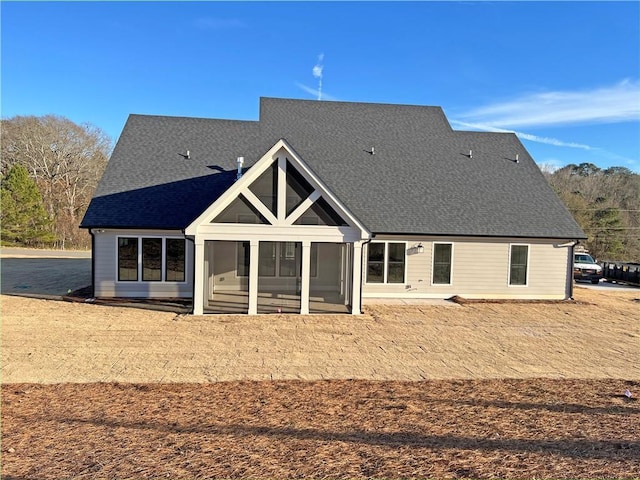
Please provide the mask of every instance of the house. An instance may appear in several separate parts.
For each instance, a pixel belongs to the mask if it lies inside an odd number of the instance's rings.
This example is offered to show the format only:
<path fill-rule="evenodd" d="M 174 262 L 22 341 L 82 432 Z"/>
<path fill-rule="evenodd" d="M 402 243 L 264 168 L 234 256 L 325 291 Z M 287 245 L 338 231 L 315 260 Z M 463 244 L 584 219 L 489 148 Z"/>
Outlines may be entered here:
<path fill-rule="evenodd" d="M 259 121 L 249 121 L 130 115 L 81 225 L 93 238 L 93 284 L 95 297 L 193 298 L 193 313 L 338 312 L 361 313 L 361 304 L 371 298 L 415 299 L 461 297 L 496 299 L 565 299 L 571 297 L 573 246 L 585 237 L 515 134 L 454 131 L 439 107 L 261 98 Z"/>

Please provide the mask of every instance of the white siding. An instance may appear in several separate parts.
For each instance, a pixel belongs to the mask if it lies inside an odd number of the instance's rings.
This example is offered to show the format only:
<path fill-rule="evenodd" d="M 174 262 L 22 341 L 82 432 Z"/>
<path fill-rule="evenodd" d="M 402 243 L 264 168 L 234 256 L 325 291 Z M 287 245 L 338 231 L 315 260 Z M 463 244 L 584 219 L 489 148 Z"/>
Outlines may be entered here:
<path fill-rule="evenodd" d="M 382 238 L 377 236 L 375 241 L 392 240 L 407 241 L 407 273 L 405 285 L 363 284 L 363 297 L 397 298 L 447 298 L 457 295 L 467 298 L 506 299 L 563 299 L 568 297 L 567 284 L 567 265 L 570 249 L 565 244 L 565 240 L 557 240 L 493 238 L 404 237 L 396 236 L 386 236 Z M 432 252 L 434 243 L 453 243 L 451 285 L 432 285 Z M 509 251 L 511 243 L 529 245 L 528 286 L 509 286 Z M 419 254 L 415 248 L 420 242 L 425 250 Z M 366 269 L 366 251 L 363 268 Z"/>
<path fill-rule="evenodd" d="M 146 231 L 106 230 L 94 232 L 95 241 L 93 254 L 94 258 L 94 283 L 96 297 L 109 297 L 166 298 L 175 297 L 192 298 L 192 291 L 193 273 L 192 269 L 193 261 L 193 242 L 186 240 L 186 260 L 185 282 L 147 282 L 139 281 L 117 282 L 117 247 L 118 237 L 147 237 L 184 238 L 181 232 L 163 231 Z"/>

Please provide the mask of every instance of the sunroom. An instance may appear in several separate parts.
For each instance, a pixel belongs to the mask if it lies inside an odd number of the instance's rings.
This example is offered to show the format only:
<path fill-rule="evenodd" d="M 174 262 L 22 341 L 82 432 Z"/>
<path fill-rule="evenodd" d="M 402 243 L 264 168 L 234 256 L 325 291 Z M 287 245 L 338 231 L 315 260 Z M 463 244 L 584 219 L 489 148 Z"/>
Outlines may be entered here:
<path fill-rule="evenodd" d="M 303 313 L 360 313 L 362 258 L 362 246 L 371 234 L 341 203 L 284 140 L 280 140 L 254 165 L 242 174 L 240 158 L 237 181 L 185 230 L 186 235 L 193 237 L 195 250 L 194 313 Z"/>

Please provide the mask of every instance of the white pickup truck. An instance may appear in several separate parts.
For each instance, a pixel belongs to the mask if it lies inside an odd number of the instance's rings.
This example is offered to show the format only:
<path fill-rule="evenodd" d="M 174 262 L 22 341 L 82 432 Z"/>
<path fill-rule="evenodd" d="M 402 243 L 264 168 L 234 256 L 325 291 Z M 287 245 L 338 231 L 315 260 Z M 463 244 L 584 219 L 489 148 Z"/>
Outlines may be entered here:
<path fill-rule="evenodd" d="M 588 253 L 575 253 L 574 258 L 573 275 L 575 280 L 589 280 L 593 284 L 598 284 L 602 276 L 602 267 L 596 263 L 594 259 Z"/>

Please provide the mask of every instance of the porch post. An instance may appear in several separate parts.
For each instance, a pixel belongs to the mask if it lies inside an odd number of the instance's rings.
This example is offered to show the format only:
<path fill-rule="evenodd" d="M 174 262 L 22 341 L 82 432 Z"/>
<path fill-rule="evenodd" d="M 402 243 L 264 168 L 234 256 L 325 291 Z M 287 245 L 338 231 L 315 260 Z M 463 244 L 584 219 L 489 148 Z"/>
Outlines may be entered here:
<path fill-rule="evenodd" d="M 204 250 L 205 244 L 204 240 L 196 236 L 194 243 L 194 274 L 193 297 L 193 315 L 203 315 L 204 297 L 204 257 L 205 259 Z"/>
<path fill-rule="evenodd" d="M 361 314 L 361 299 L 362 277 L 362 242 L 358 241 L 353 244 L 352 278 L 352 311 L 351 313 L 355 315 Z"/>
<path fill-rule="evenodd" d="M 259 255 L 259 240 L 250 240 L 249 281 L 249 289 L 248 296 L 249 294 L 248 314 L 253 315 L 257 315 L 258 293 L 258 277 Z"/>
<path fill-rule="evenodd" d="M 310 286 L 310 256 L 311 242 L 308 240 L 302 240 L 302 255 L 301 262 L 302 260 L 301 285 L 301 314 L 309 314 Z"/>

